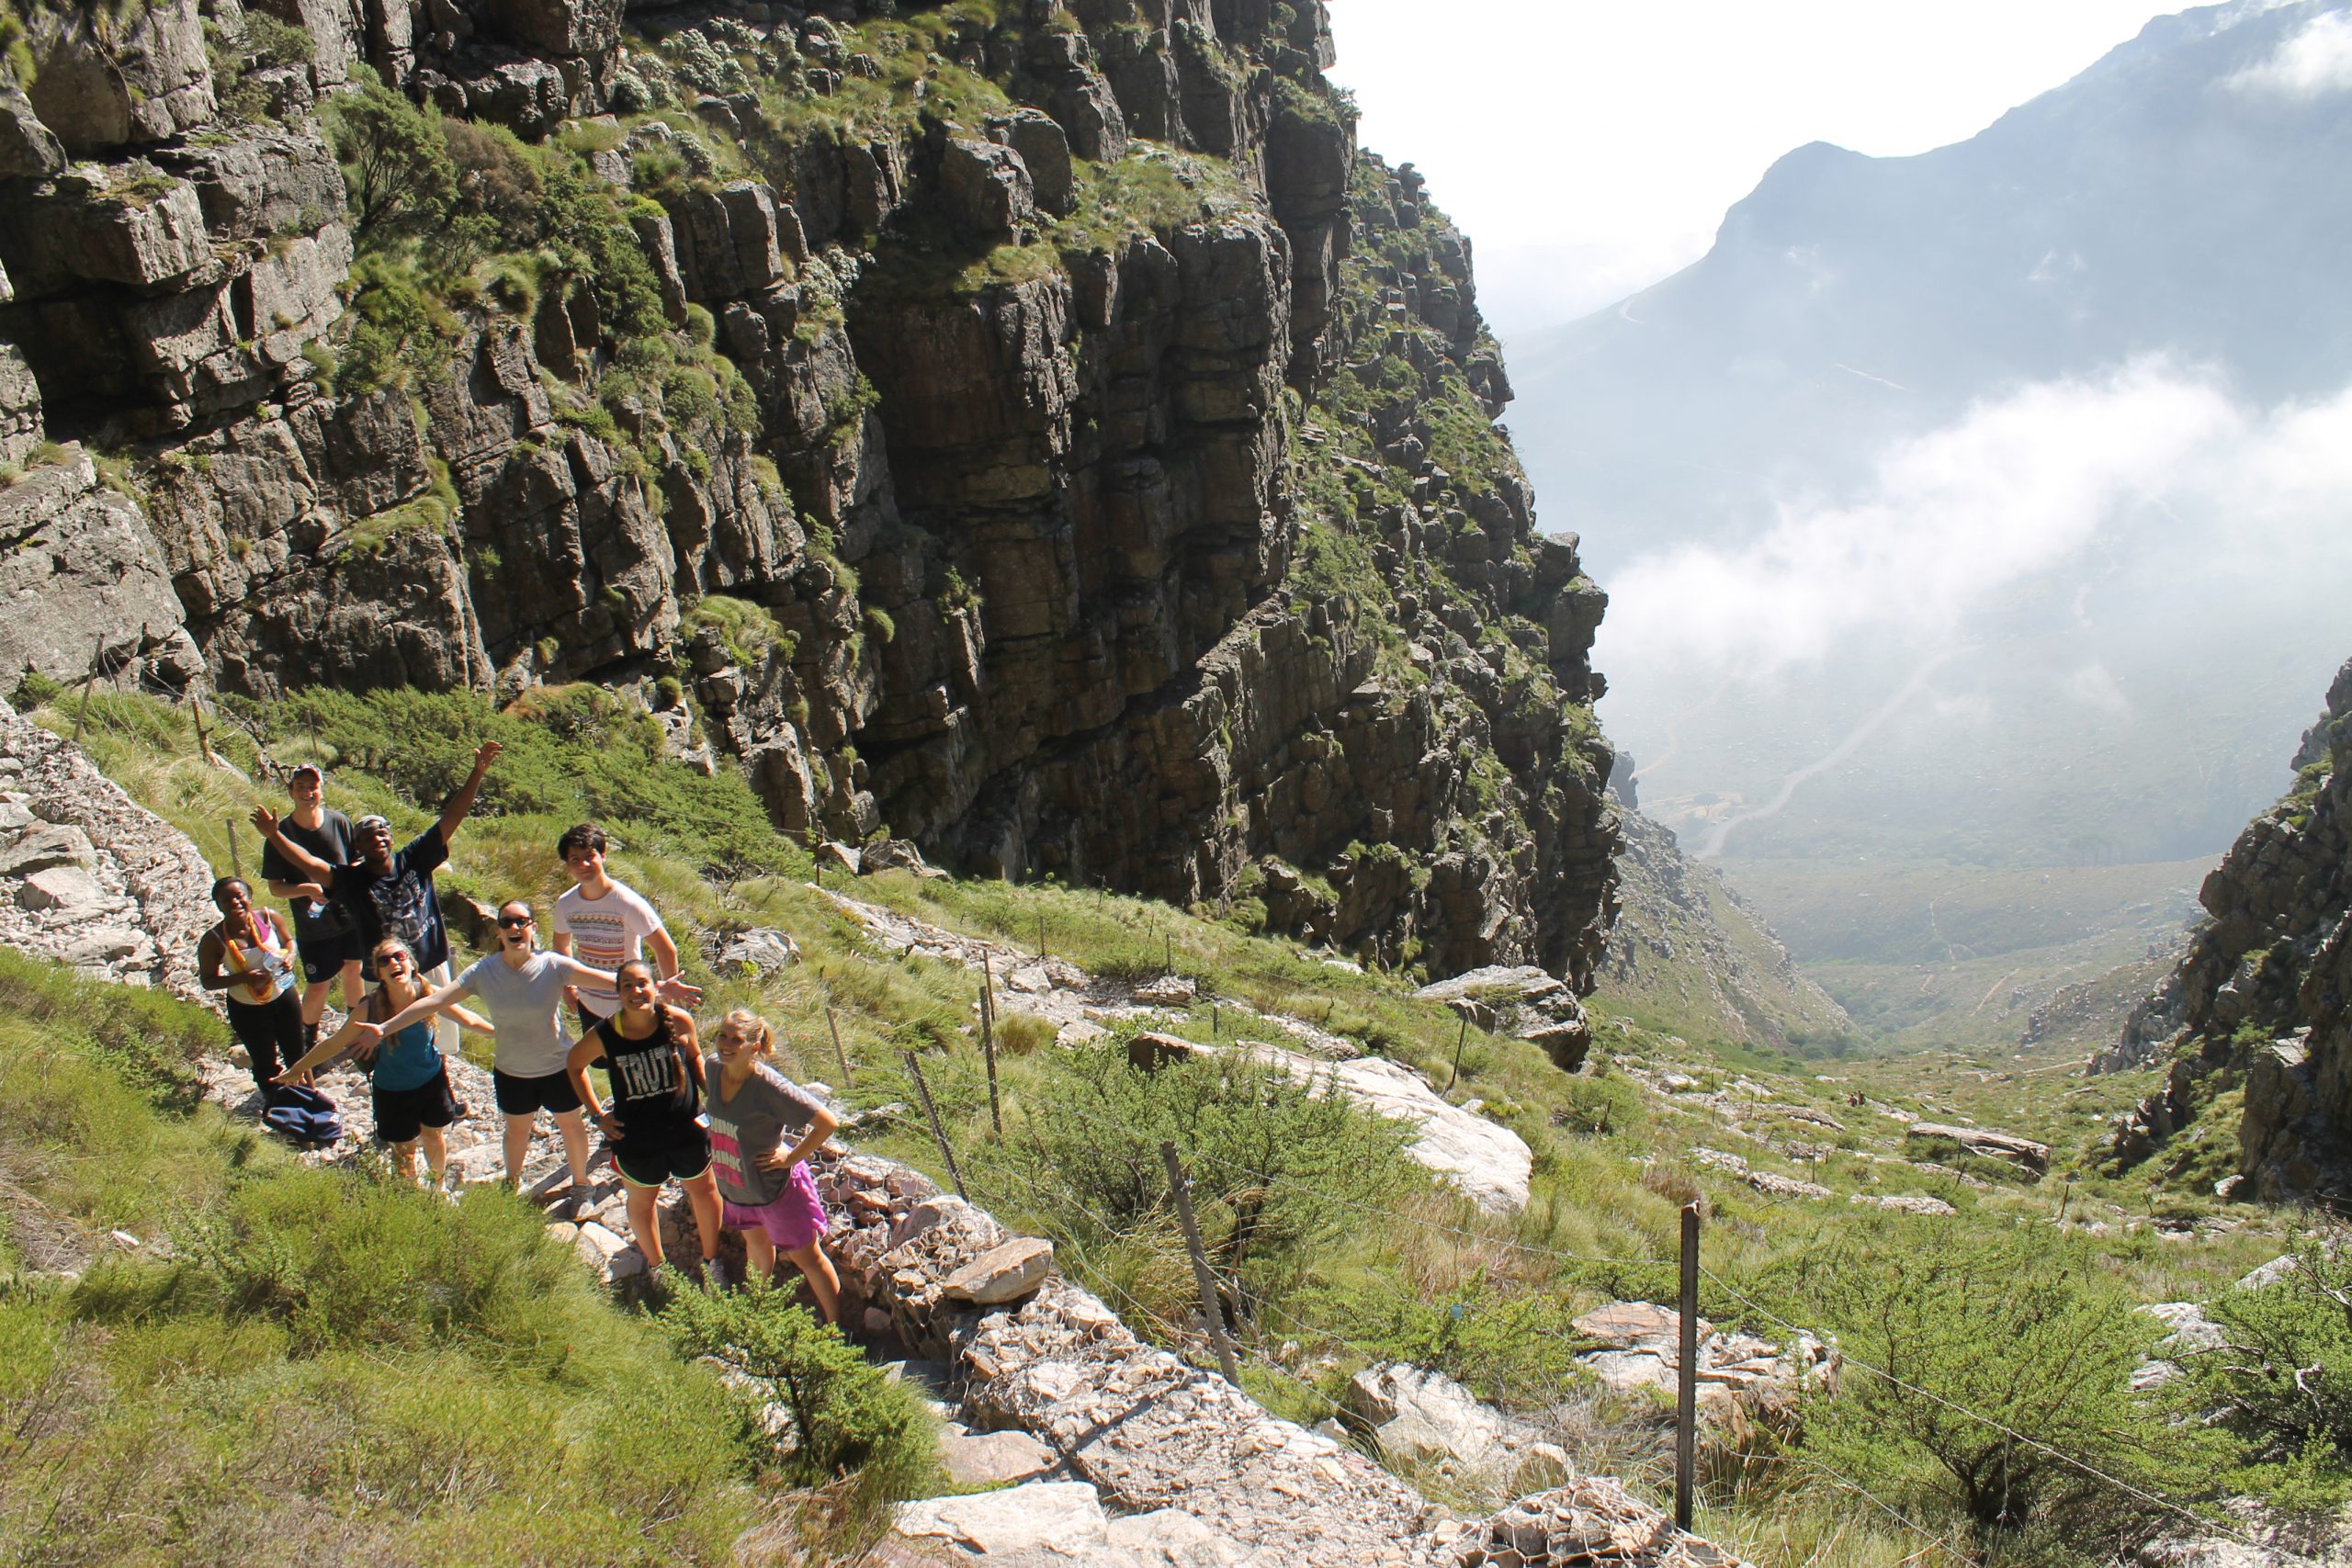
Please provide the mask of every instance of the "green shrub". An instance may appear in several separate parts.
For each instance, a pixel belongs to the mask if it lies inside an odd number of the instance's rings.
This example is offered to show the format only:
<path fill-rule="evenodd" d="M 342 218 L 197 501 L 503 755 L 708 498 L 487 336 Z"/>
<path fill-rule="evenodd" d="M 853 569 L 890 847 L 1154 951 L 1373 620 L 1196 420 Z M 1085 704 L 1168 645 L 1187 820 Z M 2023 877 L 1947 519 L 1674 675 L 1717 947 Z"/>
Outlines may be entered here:
<path fill-rule="evenodd" d="M 386 85 L 363 65 L 353 67 L 357 90 L 335 95 L 323 106 L 322 118 L 345 175 L 358 245 L 363 250 L 379 248 L 401 239 L 429 232 L 444 220 L 457 196 L 458 173 L 435 111 L 417 106 Z"/>
<path fill-rule="evenodd" d="M 11 704 L 19 713 L 28 713 L 45 703 L 51 702 L 63 695 L 67 687 L 39 671 L 28 669 L 11 696 Z"/>
<path fill-rule="evenodd" d="M 2086 1247 L 2043 1230 L 1993 1231 L 1888 1216 L 1858 1224 L 1781 1263 L 1778 1280 L 1806 1320 L 1838 1333 L 1847 1356 L 1840 1389 L 1804 1406 L 1803 1445 L 1807 1453 L 1884 1496 L 1965 1517 L 1986 1540 L 2114 1542 L 2142 1539 L 2168 1517 L 2126 1488 L 2164 1497 L 2198 1474 L 2212 1446 L 2192 1428 L 2168 1427 L 2130 1390 L 2131 1375 L 2162 1330 Z M 2118 1487 L 2056 1456 L 2072 1456 L 2124 1483 Z"/>
<path fill-rule="evenodd" d="M 689 637 L 706 626 L 718 629 L 729 658 L 740 666 L 754 666 L 775 645 L 791 642 L 772 613 L 759 604 L 728 595 L 715 593 L 703 595 L 681 618 L 681 635 Z"/>
<path fill-rule="evenodd" d="M 852 1522 L 862 1533 L 880 1524 L 888 1505 L 937 1488 L 936 1433 L 912 1389 L 891 1379 L 831 1326 L 821 1323 L 784 1292 L 756 1283 L 740 1292 L 718 1295 L 683 1287 L 676 1289 L 659 1320 L 687 1357 L 721 1356 L 765 1385 L 770 1400 L 790 1412 L 791 1430 L 775 1438 L 770 1461 L 786 1481 L 806 1486 L 820 1485 L 851 1470 L 857 1478 Z"/>
<path fill-rule="evenodd" d="M 2301 1238 L 2294 1251 L 2295 1266 L 2281 1280 L 2259 1289 L 2224 1291 L 2205 1304 L 2206 1316 L 2222 1331 L 2222 1345 L 2172 1357 L 2185 1374 L 2177 1384 L 2178 1412 L 2229 1431 L 2244 1448 L 2229 1488 L 2263 1497 L 2282 1508 L 2300 1513 L 2333 1513 L 2352 1495 L 2352 1251 L 2346 1248 L 2346 1228 L 2333 1223 Z"/>
<path fill-rule="evenodd" d="M 1168 1234 L 1174 1212 L 1159 1145 L 1174 1141 L 1192 1181 L 1198 1223 L 1222 1273 L 1238 1279 L 1248 1298 L 1270 1297 L 1293 1288 L 1323 1252 L 1365 1224 L 1365 1208 L 1427 1184 L 1426 1174 L 1402 1158 L 1410 1130 L 1362 1110 L 1338 1094 L 1319 1093 L 1282 1068 L 1229 1055 L 1170 1062 L 1149 1073 L 1130 1066 L 1126 1040 L 1116 1036 L 1056 1056 L 1055 1069 L 1032 1089 L 1019 1127 L 990 1156 L 1011 1190 L 1066 1189 L 1085 1209 L 1063 1212 L 1069 1230 L 1083 1241 L 1113 1242 L 1127 1232 Z"/>

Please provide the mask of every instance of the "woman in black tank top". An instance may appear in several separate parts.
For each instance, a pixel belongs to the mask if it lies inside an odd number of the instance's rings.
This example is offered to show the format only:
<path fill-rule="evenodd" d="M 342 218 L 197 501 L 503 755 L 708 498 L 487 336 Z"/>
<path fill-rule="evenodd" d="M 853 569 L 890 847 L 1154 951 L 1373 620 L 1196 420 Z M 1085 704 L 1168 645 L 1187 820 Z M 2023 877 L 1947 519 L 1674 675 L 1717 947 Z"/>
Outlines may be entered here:
<path fill-rule="evenodd" d="M 626 1184 L 631 1235 L 650 1269 L 665 1261 L 657 1211 L 661 1189 L 673 1177 L 683 1184 L 694 1211 L 707 1281 L 713 1282 L 720 1230 L 720 1204 L 710 1166 L 709 1135 L 698 1119 L 703 1069 L 694 1021 L 686 1011 L 661 1003 L 650 966 L 632 959 L 615 974 L 621 1008 L 612 1018 L 599 1022 L 572 1045 L 565 1066 L 575 1093 L 607 1139 Z M 600 1061 L 605 1066 L 613 1095 L 609 1104 L 601 1104 L 587 1077 L 587 1067 Z"/>

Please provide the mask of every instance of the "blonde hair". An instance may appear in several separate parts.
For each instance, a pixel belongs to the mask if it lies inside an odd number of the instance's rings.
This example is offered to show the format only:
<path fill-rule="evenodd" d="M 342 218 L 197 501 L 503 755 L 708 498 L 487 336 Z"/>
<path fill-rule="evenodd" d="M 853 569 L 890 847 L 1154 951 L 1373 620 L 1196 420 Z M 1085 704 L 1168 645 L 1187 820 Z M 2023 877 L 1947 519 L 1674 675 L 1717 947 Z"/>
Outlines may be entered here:
<path fill-rule="evenodd" d="M 747 1009 L 738 1008 L 728 1012 L 721 1021 L 721 1029 L 732 1028 L 743 1038 L 750 1041 L 757 1053 L 765 1055 L 773 1053 L 774 1034 L 772 1027 L 765 1019 Z"/>

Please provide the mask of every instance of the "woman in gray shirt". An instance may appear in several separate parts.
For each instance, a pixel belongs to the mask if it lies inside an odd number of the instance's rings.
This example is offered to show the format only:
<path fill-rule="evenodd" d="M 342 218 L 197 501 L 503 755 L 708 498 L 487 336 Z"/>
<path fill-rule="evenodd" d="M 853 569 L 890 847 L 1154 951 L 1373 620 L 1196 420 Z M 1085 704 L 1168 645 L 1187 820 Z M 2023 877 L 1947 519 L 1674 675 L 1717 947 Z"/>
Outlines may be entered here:
<path fill-rule="evenodd" d="M 769 1278 L 779 1251 L 803 1273 L 826 1323 L 837 1322 L 839 1281 L 819 1242 L 830 1226 L 806 1160 L 825 1144 L 839 1125 L 838 1118 L 772 1066 L 773 1032 L 766 1021 L 741 1008 L 727 1014 L 717 1032 L 718 1051 L 705 1060 L 712 1167 L 722 1201 L 722 1225 L 745 1236 L 749 1276 L 759 1280 Z M 788 1149 L 782 1146 L 786 1131 L 799 1134 Z"/>

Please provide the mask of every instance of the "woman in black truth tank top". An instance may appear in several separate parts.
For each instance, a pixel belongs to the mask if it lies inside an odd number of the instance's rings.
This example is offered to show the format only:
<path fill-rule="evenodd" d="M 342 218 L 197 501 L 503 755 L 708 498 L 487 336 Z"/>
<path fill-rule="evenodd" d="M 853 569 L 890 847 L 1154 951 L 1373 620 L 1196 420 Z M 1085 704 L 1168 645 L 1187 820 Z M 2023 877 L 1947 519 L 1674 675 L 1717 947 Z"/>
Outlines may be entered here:
<path fill-rule="evenodd" d="M 650 1269 L 664 1262 L 657 1207 L 662 1186 L 673 1177 L 682 1183 L 694 1210 L 707 1281 L 715 1283 L 720 1213 L 707 1132 L 697 1118 L 703 1087 L 701 1060 L 692 1015 L 660 1001 L 650 966 L 632 959 L 615 975 L 621 1008 L 612 1018 L 600 1021 L 572 1046 L 565 1065 L 575 1093 L 609 1142 L 627 1187 L 628 1210 L 633 1238 Z M 589 1065 L 605 1063 L 613 1094 L 610 1105 L 601 1105 L 586 1075 Z"/>

